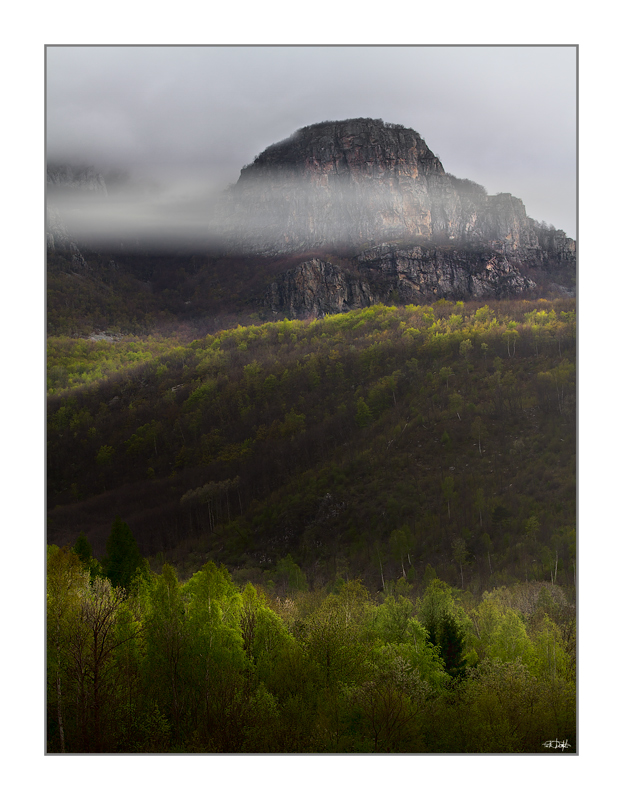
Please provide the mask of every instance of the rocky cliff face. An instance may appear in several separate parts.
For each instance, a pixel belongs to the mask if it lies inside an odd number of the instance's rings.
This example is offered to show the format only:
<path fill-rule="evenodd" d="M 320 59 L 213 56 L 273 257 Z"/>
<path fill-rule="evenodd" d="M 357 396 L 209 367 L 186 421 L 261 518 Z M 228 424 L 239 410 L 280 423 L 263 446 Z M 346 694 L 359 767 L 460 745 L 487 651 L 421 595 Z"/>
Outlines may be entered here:
<path fill-rule="evenodd" d="M 109 196 L 105 180 L 102 175 L 93 166 L 77 166 L 66 164 L 50 164 L 47 168 L 47 179 L 48 191 L 55 192 L 82 192 L 99 194 L 103 196 Z"/>
<path fill-rule="evenodd" d="M 207 253 L 203 271 L 222 270 L 209 259 L 226 259 L 232 268 L 222 274 L 220 292 L 227 297 L 230 283 L 243 283 L 240 264 L 253 259 L 259 274 L 273 276 L 263 298 L 247 280 L 246 300 L 278 314 L 301 317 L 337 313 L 379 302 L 428 302 L 438 298 L 508 297 L 549 287 L 553 291 L 573 293 L 575 273 L 575 242 L 559 231 L 530 219 L 521 200 L 509 194 L 488 195 L 482 185 L 450 175 L 416 131 L 372 119 L 353 119 L 309 125 L 285 140 L 269 147 L 241 171 L 238 183 L 227 192 L 206 231 L 193 242 L 186 241 L 189 228 L 182 226 L 183 246 L 193 253 Z M 135 249 L 148 260 L 168 234 L 165 225 L 154 225 L 137 200 L 144 196 L 135 187 L 127 194 L 123 177 L 112 172 L 108 187 L 102 174 L 92 167 L 48 166 L 48 249 L 59 269 L 84 274 L 93 269 L 83 256 L 98 250 L 110 255 Z M 131 263 L 127 270 L 142 280 L 153 272 Z M 135 220 L 150 222 L 140 236 L 131 226 Z M 187 276 L 183 292 L 193 293 L 197 288 Z M 166 281 L 172 268 L 165 264 L 160 271 Z M 180 244 L 179 234 L 172 239 L 174 254 Z"/>
<path fill-rule="evenodd" d="M 381 297 L 373 294 L 366 280 L 335 265 L 318 259 L 311 259 L 286 272 L 276 281 L 271 284 L 264 299 L 264 304 L 275 313 L 284 312 L 290 317 L 321 317 L 325 315 L 345 312 L 355 309 L 365 307 L 380 301 Z"/>
<path fill-rule="evenodd" d="M 103 177 L 91 167 L 78 167 L 66 165 L 48 165 L 46 173 L 47 203 L 46 236 L 48 253 L 61 253 L 65 255 L 72 271 L 79 274 L 88 270 L 88 265 L 74 237 L 69 231 L 65 222 L 63 206 L 68 197 L 80 197 L 86 195 L 96 195 L 107 196 L 107 189 Z"/>
<path fill-rule="evenodd" d="M 357 119 L 338 122 L 325 122 L 303 128 L 288 139 L 269 147 L 243 170 L 224 207 L 224 225 L 234 246 L 277 255 L 338 246 L 361 247 L 399 240 L 446 242 L 458 245 L 486 243 L 502 254 L 529 254 L 533 261 L 543 260 L 546 248 L 535 222 L 527 217 L 523 202 L 507 193 L 488 197 L 484 188 L 468 180 L 461 180 L 445 172 L 442 165 L 417 132 L 400 126 L 385 124 L 381 120 Z"/>
<path fill-rule="evenodd" d="M 400 302 L 415 303 L 443 297 L 456 300 L 490 296 L 500 298 L 513 296 L 536 288 L 536 283 L 525 275 L 504 255 L 491 250 L 468 251 L 446 247 L 429 247 L 417 246 L 402 248 L 389 245 L 383 245 L 362 252 L 356 259 L 360 270 L 374 286 L 371 275 L 376 275 L 378 284 L 384 285 L 388 298 L 392 295 Z"/>
<path fill-rule="evenodd" d="M 418 134 L 402 127 L 384 125 L 380 120 L 349 120 L 309 126 L 295 133 L 291 138 L 270 147 L 242 170 L 239 181 L 230 193 L 224 224 L 229 239 L 238 248 L 277 255 L 338 245 L 357 246 L 408 236 L 431 237 L 434 231 L 432 199 L 429 189 L 429 178 L 444 176 L 443 167 Z"/>
<path fill-rule="evenodd" d="M 575 269 L 575 241 L 529 218 L 521 200 L 509 194 L 488 195 L 483 186 L 449 175 L 418 133 L 398 125 L 388 125 L 379 120 L 357 119 L 322 123 L 298 130 L 293 136 L 264 150 L 241 174 L 223 206 L 222 228 L 230 250 L 273 256 L 321 254 L 322 272 L 309 259 L 271 285 L 263 303 L 274 311 L 306 315 L 313 307 L 333 312 L 393 296 L 405 302 L 441 297 L 509 296 L 538 288 L 536 282 L 524 273 L 531 270 L 542 276 L 555 275 L 558 282 L 572 283 Z M 351 271 L 332 266 L 328 252 L 354 252 Z M 341 291 L 328 291 L 328 276 Z"/>
<path fill-rule="evenodd" d="M 518 270 L 506 256 L 494 252 L 478 253 L 431 247 L 416 246 L 405 248 L 383 245 L 362 252 L 354 261 L 352 270 L 318 259 L 307 261 L 286 272 L 271 284 L 262 303 L 275 314 L 282 313 L 291 318 L 321 317 L 327 314 L 341 313 L 381 302 L 420 304 L 442 298 L 457 300 L 486 297 L 508 298 L 537 288 L 537 284 Z"/>
<path fill-rule="evenodd" d="M 98 196 L 107 197 L 108 193 L 106 183 L 102 175 L 90 166 L 79 167 L 64 164 L 62 165 L 48 165 L 46 177 L 47 193 L 47 212 L 46 229 L 47 247 L 50 252 L 63 252 L 69 255 L 72 269 L 78 273 L 88 269 L 88 265 L 75 238 L 69 231 L 65 222 L 63 208 L 68 198 L 72 198 L 73 202 L 80 198 Z"/>

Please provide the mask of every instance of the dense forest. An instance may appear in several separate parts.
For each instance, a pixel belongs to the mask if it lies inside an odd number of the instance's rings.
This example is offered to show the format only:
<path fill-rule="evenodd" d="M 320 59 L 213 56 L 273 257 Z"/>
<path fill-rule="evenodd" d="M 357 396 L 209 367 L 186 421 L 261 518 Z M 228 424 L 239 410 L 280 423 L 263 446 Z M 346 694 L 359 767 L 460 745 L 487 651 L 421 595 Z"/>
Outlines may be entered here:
<path fill-rule="evenodd" d="M 560 587 L 545 583 L 521 584 L 484 593 L 479 601 L 437 579 L 430 569 L 416 599 L 404 578 L 374 601 L 360 581 L 338 581 L 329 589 L 306 591 L 304 575 L 290 558 L 279 561 L 272 575 L 300 587 L 283 595 L 267 594 L 250 583 L 237 587 L 227 569 L 209 562 L 183 584 L 168 563 L 156 575 L 142 561 L 129 528 L 118 518 L 113 524 L 105 559 L 100 565 L 91 556 L 83 536 L 72 549 L 48 547 L 48 751 L 53 752 L 218 752 L 298 753 L 543 752 L 552 741 L 565 743 L 565 752 L 575 752 L 575 643 L 573 610 Z"/>
<path fill-rule="evenodd" d="M 205 333 L 189 322 L 159 335 L 124 331 L 97 341 L 61 335 L 48 337 L 48 750 L 73 752 L 543 752 L 546 740 L 565 740 L 575 750 L 575 439 L 575 300 L 562 298 L 373 307 L 321 319 L 260 321 Z"/>

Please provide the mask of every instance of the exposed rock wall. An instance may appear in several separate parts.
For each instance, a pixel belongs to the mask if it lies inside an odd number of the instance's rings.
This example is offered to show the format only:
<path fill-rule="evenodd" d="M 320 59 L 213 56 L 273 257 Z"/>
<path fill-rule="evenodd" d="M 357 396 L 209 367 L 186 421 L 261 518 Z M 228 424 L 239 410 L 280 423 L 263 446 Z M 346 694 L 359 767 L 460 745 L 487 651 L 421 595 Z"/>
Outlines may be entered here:
<path fill-rule="evenodd" d="M 223 206 L 221 226 L 231 249 L 278 255 L 342 246 L 358 249 L 388 242 L 453 244 L 458 247 L 479 245 L 533 266 L 574 259 L 574 243 L 560 231 L 554 236 L 527 216 L 523 201 L 507 193 L 489 196 L 479 184 L 449 175 L 418 133 L 401 126 L 384 124 L 381 120 L 359 119 L 321 123 L 301 129 L 288 139 L 270 146 L 244 169 Z"/>
<path fill-rule="evenodd" d="M 292 318 L 339 313 L 368 306 L 378 302 L 420 303 L 433 301 L 442 297 L 455 300 L 484 297 L 506 298 L 536 289 L 535 282 L 523 275 L 506 256 L 491 251 L 487 253 L 462 251 L 454 249 L 416 246 L 407 248 L 382 245 L 363 252 L 357 257 L 352 271 L 318 259 L 308 261 L 286 272 L 271 284 L 262 303 L 274 313 L 280 313 Z"/>
<path fill-rule="evenodd" d="M 48 251 L 52 253 L 62 253 L 68 258 L 72 271 L 79 273 L 88 270 L 88 265 L 75 238 L 69 231 L 66 225 L 62 209 L 64 201 L 69 197 L 109 196 L 104 177 L 91 166 L 79 167 L 68 165 L 48 165 L 46 178 L 47 186 L 47 208 L 46 235 Z"/>
<path fill-rule="evenodd" d="M 276 313 L 284 313 L 291 318 L 312 316 L 321 317 L 327 314 L 341 313 L 373 304 L 380 299 L 372 293 L 366 281 L 330 263 L 317 259 L 311 259 L 286 272 L 276 281 L 271 284 L 262 303 Z"/>
<path fill-rule="evenodd" d="M 377 274 L 377 279 L 384 287 L 384 294 L 388 297 L 393 294 L 401 302 L 416 302 L 444 297 L 456 300 L 487 296 L 510 297 L 536 288 L 534 281 L 522 275 L 518 268 L 504 255 L 493 251 L 478 251 L 474 252 L 446 247 L 421 247 L 399 248 L 388 245 L 383 245 L 363 252 L 356 258 L 362 274 Z"/>

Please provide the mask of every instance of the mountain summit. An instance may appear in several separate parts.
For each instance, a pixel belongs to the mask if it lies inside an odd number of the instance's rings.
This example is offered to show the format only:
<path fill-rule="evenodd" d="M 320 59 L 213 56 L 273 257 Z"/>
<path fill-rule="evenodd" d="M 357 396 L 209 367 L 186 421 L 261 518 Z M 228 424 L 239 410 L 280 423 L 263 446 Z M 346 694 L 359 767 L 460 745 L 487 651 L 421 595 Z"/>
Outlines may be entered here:
<path fill-rule="evenodd" d="M 239 180 L 229 193 L 229 220 L 233 237 L 238 247 L 277 255 L 336 246 L 361 248 L 394 241 L 463 245 L 488 244 L 504 255 L 517 254 L 535 264 L 562 256 L 561 250 L 573 250 L 569 240 L 545 243 L 542 228 L 527 216 L 522 201 L 508 194 L 489 196 L 483 186 L 450 175 L 417 132 L 399 125 L 385 123 L 380 119 L 358 119 L 324 122 L 302 128 L 289 138 L 267 148 L 252 163 L 242 169 Z"/>
<path fill-rule="evenodd" d="M 274 312 L 295 315 L 331 313 L 378 302 L 416 302 L 435 298 L 506 297 L 533 291 L 544 285 L 570 292 L 575 280 L 575 243 L 562 232 L 528 217 L 522 201 L 506 192 L 491 197 L 481 185 L 446 173 L 441 162 L 416 131 L 380 120 L 363 118 L 319 123 L 301 129 L 289 138 L 267 148 L 242 170 L 238 181 L 230 190 L 223 206 L 225 238 L 229 251 L 273 257 L 300 256 L 301 262 L 271 284 L 263 302 Z M 339 267 L 330 261 L 337 252 L 343 259 Z"/>
<path fill-rule="evenodd" d="M 491 195 L 479 184 L 450 175 L 417 131 L 381 120 L 361 118 L 313 124 L 268 147 L 240 172 L 239 181 L 214 202 L 178 205 L 117 180 L 118 186 L 111 188 L 95 168 L 48 168 L 48 265 L 59 281 L 58 297 L 70 291 L 82 299 L 87 319 L 93 317 L 93 296 L 101 298 L 102 315 L 109 315 L 111 286 L 125 304 L 129 278 L 142 308 L 165 308 L 181 318 L 254 311 L 265 315 L 320 316 L 381 303 L 425 303 L 439 299 L 503 298 L 534 293 L 545 296 L 575 293 L 575 242 L 562 231 L 528 217 L 522 201 L 508 193 Z"/>

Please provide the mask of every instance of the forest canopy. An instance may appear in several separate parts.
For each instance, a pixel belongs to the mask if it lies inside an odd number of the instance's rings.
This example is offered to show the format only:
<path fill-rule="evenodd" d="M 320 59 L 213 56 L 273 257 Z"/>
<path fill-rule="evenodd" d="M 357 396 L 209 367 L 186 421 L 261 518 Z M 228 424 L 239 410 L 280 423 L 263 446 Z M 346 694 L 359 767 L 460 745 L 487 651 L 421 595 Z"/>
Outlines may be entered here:
<path fill-rule="evenodd" d="M 543 752 L 543 742 L 557 738 L 575 749 L 575 303 L 572 299 L 434 303 L 401 307 L 380 305 L 320 319 L 260 321 L 195 337 L 190 329 L 170 336 L 128 335 L 94 341 L 53 336 L 48 339 L 48 750 L 70 752 Z"/>

